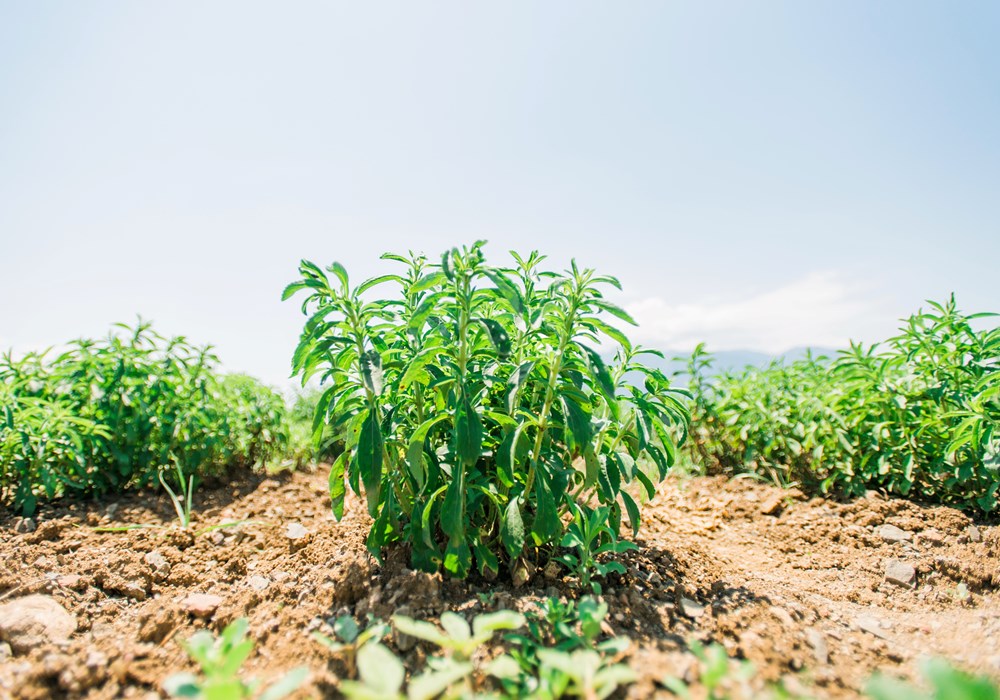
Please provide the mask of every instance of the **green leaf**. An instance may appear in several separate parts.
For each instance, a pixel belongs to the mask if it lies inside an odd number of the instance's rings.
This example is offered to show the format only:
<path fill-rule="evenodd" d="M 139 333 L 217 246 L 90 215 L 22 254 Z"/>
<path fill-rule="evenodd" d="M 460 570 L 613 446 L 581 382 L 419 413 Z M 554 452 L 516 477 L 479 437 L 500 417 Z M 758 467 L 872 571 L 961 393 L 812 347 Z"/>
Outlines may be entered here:
<path fill-rule="evenodd" d="M 594 305 L 631 325 L 636 326 L 639 324 L 623 309 L 609 302 L 600 299 L 593 301 Z"/>
<path fill-rule="evenodd" d="M 499 271 L 491 268 L 486 268 L 483 273 L 496 285 L 499 292 L 507 301 L 510 305 L 515 314 L 521 315 L 524 311 L 524 303 L 518 288 Z"/>
<path fill-rule="evenodd" d="M 359 675 L 364 685 L 384 697 L 393 696 L 399 693 L 402 687 L 405 676 L 405 669 L 401 661 L 385 647 L 379 643 L 372 643 L 364 646 L 358 651 L 356 661 Z"/>
<path fill-rule="evenodd" d="M 284 676 L 283 678 L 270 686 L 261 694 L 259 700 L 280 700 L 297 690 L 304 682 L 308 676 L 310 670 L 306 667 L 297 667 Z"/>
<path fill-rule="evenodd" d="M 443 272 L 437 271 L 428 274 L 421 278 L 408 288 L 408 292 L 412 295 L 418 294 L 433 288 L 441 284 L 445 281 L 446 277 Z"/>
<path fill-rule="evenodd" d="M 384 379 L 381 354 L 374 350 L 369 350 L 362 354 L 359 359 L 362 380 L 365 386 L 373 395 L 377 397 L 382 395 L 384 387 Z"/>
<path fill-rule="evenodd" d="M 525 541 L 525 529 L 521 513 L 521 502 L 519 498 L 512 498 L 505 509 L 500 531 L 500 538 L 510 558 L 515 559 L 521 554 Z"/>
<path fill-rule="evenodd" d="M 562 405 L 566 424 L 565 442 L 572 453 L 582 453 L 589 444 L 592 437 L 590 415 L 588 410 L 564 392 L 560 396 L 560 401 Z"/>
<path fill-rule="evenodd" d="M 425 671 L 411 680 L 407 695 L 408 700 L 430 700 L 440 695 L 453 685 L 472 673 L 474 669 L 473 664 L 450 659 L 446 659 L 437 669 Z"/>
<path fill-rule="evenodd" d="M 462 395 L 456 408 L 455 423 L 455 451 L 462 464 L 472 466 L 479 460 L 482 452 L 483 429 L 480 417 L 472 405 L 468 395 L 463 387 Z"/>
<path fill-rule="evenodd" d="M 345 294 L 347 294 L 349 287 L 348 273 L 344 267 L 338 262 L 334 262 L 326 269 L 335 274 L 340 281 Z"/>
<path fill-rule="evenodd" d="M 620 494 L 622 501 L 628 514 L 633 536 L 638 534 L 640 522 L 640 513 L 639 508 L 632 497 L 626 492 L 622 491 Z"/>
<path fill-rule="evenodd" d="M 447 413 L 440 413 L 419 425 L 417 429 L 413 431 L 407 452 L 407 461 L 410 472 L 417 484 L 418 488 L 422 488 L 425 481 L 424 448 L 427 437 L 431 429 L 437 424 L 448 418 Z"/>
<path fill-rule="evenodd" d="M 518 395 L 522 387 L 529 376 L 535 365 L 535 361 L 528 361 L 521 364 L 511 375 L 508 382 L 507 403 L 508 413 L 513 414 L 517 401 Z"/>
<path fill-rule="evenodd" d="M 539 544 L 556 540 L 562 532 L 562 526 L 557 509 L 557 502 L 552 492 L 551 483 L 540 468 L 536 473 L 536 477 L 534 486 L 536 511 L 531 531 L 536 540 Z"/>
<path fill-rule="evenodd" d="M 483 325 L 486 329 L 491 342 L 496 350 L 498 355 L 502 360 L 509 356 L 512 349 L 512 342 L 507 332 L 499 322 L 495 320 L 486 318 L 478 318 L 475 320 Z"/>
<path fill-rule="evenodd" d="M 378 511 L 380 483 L 383 461 L 384 445 L 377 410 L 373 408 L 368 411 L 361 426 L 358 443 L 355 454 L 357 465 L 368 499 L 368 508 L 371 516 L 375 517 Z"/>
<path fill-rule="evenodd" d="M 338 522 L 343 518 L 344 508 L 344 502 L 346 493 L 345 474 L 345 468 L 347 461 L 348 452 L 342 452 L 335 461 L 331 467 L 329 478 L 329 491 L 333 514 Z"/>
<path fill-rule="evenodd" d="M 592 371 L 597 380 L 597 388 L 608 402 L 609 406 L 613 406 L 617 409 L 617 401 L 614 382 L 609 372 L 602 359 L 597 351 L 585 345 L 578 343 L 577 345 L 585 352 Z"/>

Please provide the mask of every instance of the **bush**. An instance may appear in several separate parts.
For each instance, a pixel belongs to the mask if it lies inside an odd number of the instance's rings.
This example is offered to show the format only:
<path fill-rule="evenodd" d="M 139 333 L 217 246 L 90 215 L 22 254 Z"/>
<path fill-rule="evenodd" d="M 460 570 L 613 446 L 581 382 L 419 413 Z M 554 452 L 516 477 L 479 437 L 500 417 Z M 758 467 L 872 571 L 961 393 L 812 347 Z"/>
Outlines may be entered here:
<path fill-rule="evenodd" d="M 28 515 L 34 511 L 39 496 L 51 498 L 63 494 L 99 494 L 156 483 L 162 472 L 167 477 L 217 474 L 228 467 L 261 464 L 283 453 L 287 439 L 282 398 L 250 377 L 217 375 L 217 358 L 206 348 L 194 348 L 182 338 L 165 339 L 142 322 L 134 328 L 119 326 L 126 332 L 101 341 L 79 340 L 53 359 L 49 353 L 33 353 L 16 360 L 8 353 L 0 364 L 0 398 L 3 420 L 0 424 L 0 497 Z"/>
<path fill-rule="evenodd" d="M 317 432 L 329 425 L 346 447 L 331 469 L 330 490 L 335 515 L 341 518 L 347 485 L 360 494 L 363 485 L 373 522 L 367 546 L 377 557 L 385 545 L 401 540 L 409 544 L 414 567 L 466 577 L 474 563 L 483 576 L 496 576 L 503 562 L 516 575 L 545 557 L 561 542 L 570 509 L 596 501 L 608 507 L 611 533 L 619 532 L 623 507 L 634 530 L 640 521 L 637 501 L 623 488 L 637 479 L 650 497 L 672 463 L 676 449 L 668 428 L 687 423 L 687 411 L 664 375 L 635 361 L 642 351 L 606 320 L 607 315 L 632 324 L 629 315 L 603 298 L 601 287 L 620 287 L 616 280 L 575 266 L 561 275 L 541 269 L 542 255 L 514 256 L 512 269 L 488 266 L 480 243 L 446 252 L 437 266 L 420 256 L 383 255 L 405 267 L 402 273 L 380 276 L 351 288 L 346 270 L 336 262 L 324 271 L 307 260 L 300 265 L 301 279 L 286 287 L 283 299 L 303 290 L 309 293 L 301 308 L 308 317 L 292 362 L 303 383 L 318 375 L 324 388 L 313 423 Z M 400 287 L 397 296 L 369 300 L 365 294 L 386 283 Z M 605 338 L 619 346 L 614 361 L 607 365 L 596 347 Z M 625 381 L 627 371 L 644 377 L 642 389 Z"/>
<path fill-rule="evenodd" d="M 690 362 L 696 396 L 689 456 L 712 469 L 732 472 L 745 471 L 767 475 L 782 484 L 794 480 L 813 490 L 854 495 L 874 486 L 895 493 L 991 512 L 997 509 L 997 489 L 1000 482 L 1000 328 L 975 332 L 970 323 L 986 314 L 963 315 L 953 299 L 911 316 L 896 336 L 877 346 L 854 344 L 835 358 L 812 357 L 787 365 L 777 362 L 765 369 L 724 374 L 709 382 L 704 376 L 709 361 L 699 347 Z"/>

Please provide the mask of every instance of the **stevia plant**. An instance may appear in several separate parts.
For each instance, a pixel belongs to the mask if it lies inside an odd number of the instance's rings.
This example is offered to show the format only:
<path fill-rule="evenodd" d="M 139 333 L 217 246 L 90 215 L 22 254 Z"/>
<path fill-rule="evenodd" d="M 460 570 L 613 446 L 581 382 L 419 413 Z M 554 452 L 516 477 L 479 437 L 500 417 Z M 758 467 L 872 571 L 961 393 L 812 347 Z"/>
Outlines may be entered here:
<path fill-rule="evenodd" d="M 434 264 L 421 255 L 383 255 L 403 268 L 352 286 L 346 269 L 337 262 L 325 269 L 303 260 L 299 279 L 285 288 L 283 299 L 305 291 L 302 311 L 307 317 L 291 366 L 304 383 L 317 376 L 325 389 L 315 413 L 314 433 L 330 430 L 343 439 L 345 449 L 332 466 L 329 483 L 334 515 L 342 517 L 347 486 L 364 493 L 374 522 L 366 544 L 377 557 L 390 542 L 407 542 L 415 568 L 465 577 L 474 567 L 485 577 L 495 577 L 501 568 L 527 568 L 550 555 L 564 537 L 565 521 L 577 503 L 607 507 L 609 528 L 618 535 L 624 510 L 634 531 L 639 525 L 639 505 L 626 487 L 637 480 L 649 498 L 674 461 L 676 446 L 672 429 L 682 433 L 689 417 L 683 399 L 662 373 L 637 361 L 642 353 L 612 321 L 634 324 L 630 315 L 604 298 L 606 288 L 620 288 L 618 280 L 575 265 L 561 274 L 541 268 L 545 256 L 513 254 L 510 268 L 488 265 L 480 243 L 449 250 Z M 610 363 L 601 352 L 612 346 L 618 350 Z M 397 293 L 375 296 L 390 285 Z"/>

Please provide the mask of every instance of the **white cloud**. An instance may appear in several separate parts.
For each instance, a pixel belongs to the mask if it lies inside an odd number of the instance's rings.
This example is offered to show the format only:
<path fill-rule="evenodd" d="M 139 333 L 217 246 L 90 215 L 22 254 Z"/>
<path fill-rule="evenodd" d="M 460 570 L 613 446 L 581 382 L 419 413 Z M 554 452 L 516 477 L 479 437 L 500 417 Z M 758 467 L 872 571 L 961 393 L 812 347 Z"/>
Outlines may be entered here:
<path fill-rule="evenodd" d="M 812 272 L 803 277 L 765 291 L 753 293 L 738 301 L 723 300 L 673 304 L 659 297 L 648 297 L 625 305 L 640 325 L 633 335 L 645 344 L 671 350 L 689 350 L 700 342 L 705 342 L 710 350 L 750 349 L 777 354 L 794 347 L 843 347 L 852 339 L 872 340 L 889 333 L 896 325 L 896 316 L 888 311 L 884 301 L 873 295 L 867 284 L 859 284 L 838 271 Z"/>

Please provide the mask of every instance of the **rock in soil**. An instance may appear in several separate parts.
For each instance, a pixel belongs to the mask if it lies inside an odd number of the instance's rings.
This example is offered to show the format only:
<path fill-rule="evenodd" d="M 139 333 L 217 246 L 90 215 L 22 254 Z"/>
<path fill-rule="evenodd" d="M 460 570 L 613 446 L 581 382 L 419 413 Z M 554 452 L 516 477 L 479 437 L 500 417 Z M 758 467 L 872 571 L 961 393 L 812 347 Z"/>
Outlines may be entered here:
<path fill-rule="evenodd" d="M 890 524 L 883 524 L 878 531 L 878 535 L 885 541 L 889 543 L 896 543 L 906 541 L 911 539 L 911 534 L 905 531 L 900 528 Z"/>
<path fill-rule="evenodd" d="M 885 580 L 890 583 L 909 588 L 914 586 L 916 579 L 916 572 L 913 566 L 904 562 L 894 559 L 887 561 L 885 568 Z"/>
<path fill-rule="evenodd" d="M 31 595 L 0 605 L 0 640 L 7 641 L 15 654 L 25 654 L 36 647 L 49 643 L 58 643 L 67 641 L 77 628 L 76 618 L 71 615 L 57 602 L 49 596 L 39 595 Z"/>
<path fill-rule="evenodd" d="M 182 604 L 185 611 L 198 617 L 205 618 L 211 617 L 222 603 L 224 599 L 217 595 L 198 593 L 193 593 L 185 598 Z"/>

